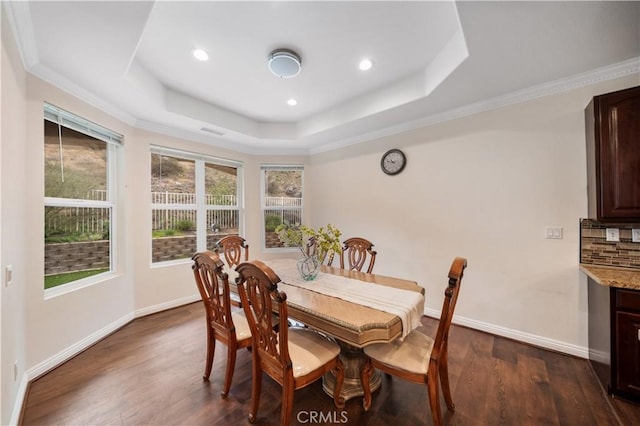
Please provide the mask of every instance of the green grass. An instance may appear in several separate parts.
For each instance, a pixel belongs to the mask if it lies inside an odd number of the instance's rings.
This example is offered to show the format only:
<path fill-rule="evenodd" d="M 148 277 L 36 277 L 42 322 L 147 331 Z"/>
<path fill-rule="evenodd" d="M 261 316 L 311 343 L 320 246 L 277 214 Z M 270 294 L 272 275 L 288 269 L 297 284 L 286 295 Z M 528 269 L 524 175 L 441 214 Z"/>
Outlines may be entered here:
<path fill-rule="evenodd" d="M 193 231 L 187 231 L 175 229 L 163 229 L 161 230 L 152 230 L 152 238 L 171 237 L 177 237 L 182 236 L 193 235 L 196 233 Z"/>
<path fill-rule="evenodd" d="M 108 268 L 103 268 L 101 269 L 80 271 L 60 274 L 45 276 L 45 289 L 54 287 L 74 281 L 91 276 L 106 272 L 110 269 Z"/>
<path fill-rule="evenodd" d="M 45 236 L 45 243 L 61 243 L 78 242 L 97 241 L 107 239 L 109 237 L 102 234 L 66 234 L 64 235 L 53 235 Z"/>

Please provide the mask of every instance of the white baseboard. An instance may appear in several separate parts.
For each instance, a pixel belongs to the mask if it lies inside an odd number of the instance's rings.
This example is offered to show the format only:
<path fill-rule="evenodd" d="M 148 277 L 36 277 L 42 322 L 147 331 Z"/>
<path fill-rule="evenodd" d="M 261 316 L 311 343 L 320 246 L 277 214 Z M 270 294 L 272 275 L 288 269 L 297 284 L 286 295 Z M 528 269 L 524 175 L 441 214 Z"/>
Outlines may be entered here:
<path fill-rule="evenodd" d="M 22 376 L 18 389 L 16 399 L 10 421 L 9 425 L 12 426 L 18 425 L 19 420 L 21 412 L 29 381 L 25 372 Z"/>
<path fill-rule="evenodd" d="M 156 305 L 151 306 L 139 309 L 134 312 L 135 318 L 137 318 L 156 313 L 166 310 L 181 306 L 201 300 L 200 295 L 192 295 L 182 298 L 173 300 Z"/>
<path fill-rule="evenodd" d="M 452 323 L 504 337 L 547 349 L 583 358 L 588 359 L 589 355 L 588 347 L 583 347 L 528 333 L 475 320 L 454 315 Z M 440 318 L 440 311 L 432 309 L 425 308 L 424 314 L 430 317 L 436 318 Z"/>
<path fill-rule="evenodd" d="M 132 312 L 120 318 L 63 350 L 33 367 L 29 369 L 23 374 L 18 391 L 11 420 L 11 425 L 18 424 L 19 419 L 27 389 L 27 385 L 33 380 L 58 366 L 128 323 L 135 318 Z"/>
<path fill-rule="evenodd" d="M 68 360 L 112 333 L 128 323 L 134 319 L 133 313 L 129 313 L 79 341 L 26 371 L 27 379 L 30 381 L 42 375 Z"/>
<path fill-rule="evenodd" d="M 10 422 L 10 425 L 17 425 L 21 412 L 28 385 L 31 381 L 60 365 L 130 322 L 136 318 L 159 312 L 194 302 L 200 300 L 200 295 L 193 295 L 160 304 L 140 309 L 125 315 L 97 331 L 40 363 L 26 371 L 22 376 Z"/>

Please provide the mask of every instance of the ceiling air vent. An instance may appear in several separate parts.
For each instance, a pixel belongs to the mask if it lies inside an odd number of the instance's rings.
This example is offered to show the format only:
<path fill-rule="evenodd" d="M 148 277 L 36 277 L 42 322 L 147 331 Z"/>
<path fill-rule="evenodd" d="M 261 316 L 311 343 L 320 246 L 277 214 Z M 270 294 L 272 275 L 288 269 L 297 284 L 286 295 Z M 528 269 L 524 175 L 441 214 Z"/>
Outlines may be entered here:
<path fill-rule="evenodd" d="M 205 132 L 218 136 L 223 136 L 224 134 L 224 133 L 210 128 L 204 127 L 203 126 L 200 130 L 203 132 Z"/>

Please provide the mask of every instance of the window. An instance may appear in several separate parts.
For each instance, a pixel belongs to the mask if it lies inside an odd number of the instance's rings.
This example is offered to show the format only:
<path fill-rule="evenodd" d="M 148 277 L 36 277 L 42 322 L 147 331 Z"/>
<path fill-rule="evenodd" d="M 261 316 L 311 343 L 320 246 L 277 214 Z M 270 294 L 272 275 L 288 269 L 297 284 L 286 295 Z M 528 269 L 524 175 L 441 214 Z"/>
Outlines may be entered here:
<path fill-rule="evenodd" d="M 261 165 L 262 206 L 264 221 L 264 234 L 265 248 L 277 248 L 283 246 L 274 231 L 277 226 L 283 223 L 298 225 L 302 224 L 303 188 L 303 166 L 272 165 Z"/>
<path fill-rule="evenodd" d="M 121 144 L 122 136 L 50 104 L 44 104 L 44 146 L 45 160 L 44 169 L 45 183 L 44 206 L 44 237 L 45 255 L 44 288 L 49 289 L 74 282 L 88 282 L 87 278 L 111 271 L 114 267 L 113 247 L 115 198 L 114 191 L 115 149 Z"/>
<path fill-rule="evenodd" d="M 190 258 L 195 252 L 207 249 L 214 249 L 217 241 L 224 236 L 232 234 L 238 235 L 242 229 L 241 222 L 241 163 L 160 147 L 152 147 L 151 154 L 152 251 L 152 263 Z"/>

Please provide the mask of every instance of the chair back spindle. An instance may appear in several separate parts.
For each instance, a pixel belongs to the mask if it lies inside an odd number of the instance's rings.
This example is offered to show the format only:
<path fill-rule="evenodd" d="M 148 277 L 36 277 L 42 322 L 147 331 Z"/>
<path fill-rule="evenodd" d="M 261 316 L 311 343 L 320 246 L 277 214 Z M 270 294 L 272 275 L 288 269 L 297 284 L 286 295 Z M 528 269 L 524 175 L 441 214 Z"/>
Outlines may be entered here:
<path fill-rule="evenodd" d="M 332 250 L 328 252 L 322 252 L 320 251 L 315 237 L 310 237 L 306 245 L 306 255 L 310 256 L 314 255 L 318 257 L 319 262 L 323 265 L 330 266 L 332 265 L 335 254 Z"/>
<path fill-rule="evenodd" d="M 377 253 L 373 248 L 374 244 L 365 238 L 357 237 L 353 237 L 344 241 L 342 252 L 340 258 L 340 267 L 343 269 L 362 271 L 366 262 L 369 262 L 365 272 L 372 273 Z"/>
<path fill-rule="evenodd" d="M 231 316 L 231 305 L 229 297 L 229 289 L 228 276 L 223 270 L 224 263 L 220 259 L 217 253 L 207 251 L 194 254 L 192 259 L 194 263 L 192 267 L 197 287 L 199 291 L 204 304 L 208 323 L 222 333 L 233 332 L 235 329 Z"/>
<path fill-rule="evenodd" d="M 244 261 L 248 261 L 249 255 L 249 246 L 244 238 L 237 235 L 228 235 L 219 240 L 216 244 L 217 249 L 221 250 L 227 265 L 230 268 L 234 268 L 242 262 Z"/>
<path fill-rule="evenodd" d="M 286 296 L 283 292 L 278 291 L 277 284 L 281 280 L 274 272 L 260 261 L 254 261 L 242 264 L 236 269 L 239 275 L 237 279 L 241 300 L 247 300 L 249 305 L 245 312 L 250 328 L 256 332 L 254 336 L 254 351 L 258 351 L 259 358 L 263 368 L 281 378 L 290 372 L 292 366 L 287 344 L 288 332 Z M 277 332 L 273 327 L 271 320 L 274 305 L 280 321 Z"/>
<path fill-rule="evenodd" d="M 441 353 L 446 352 L 449 332 L 460 289 L 460 285 L 467 263 L 465 258 L 456 257 L 452 263 L 448 275 L 449 280 L 448 285 L 444 292 L 444 299 L 439 323 L 434 343 L 434 347 L 431 354 L 431 360 L 435 361 L 439 359 Z"/>

